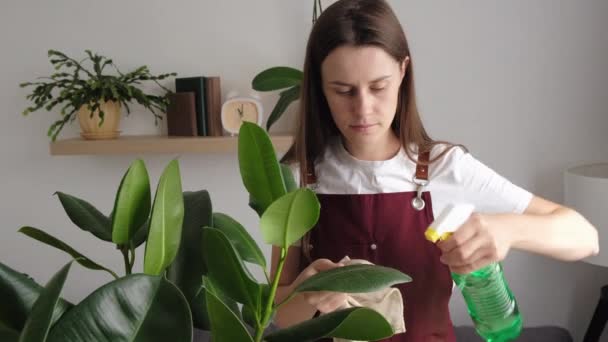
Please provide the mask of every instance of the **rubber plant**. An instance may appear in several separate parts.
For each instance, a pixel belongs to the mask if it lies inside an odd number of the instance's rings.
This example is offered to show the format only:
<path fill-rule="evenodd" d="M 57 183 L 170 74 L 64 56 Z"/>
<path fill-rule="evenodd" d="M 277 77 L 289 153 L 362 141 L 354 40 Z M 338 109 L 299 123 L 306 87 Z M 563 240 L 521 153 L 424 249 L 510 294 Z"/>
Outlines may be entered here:
<path fill-rule="evenodd" d="M 268 135 L 264 129 L 252 123 L 243 123 L 238 139 L 238 156 L 241 178 L 251 198 L 250 204 L 260 216 L 259 224 L 264 242 L 281 247 L 281 256 L 276 274 L 270 277 L 267 263 L 259 246 L 243 226 L 227 214 L 213 211 L 208 191 L 183 192 L 178 161 L 173 159 L 167 166 L 160 177 L 153 200 L 150 190 L 148 173 L 143 160 L 135 160 L 124 174 L 116 193 L 112 212 L 107 216 L 85 200 L 57 191 L 57 196 L 71 221 L 82 230 L 109 244 L 124 259 L 124 272 L 119 272 L 94 261 L 59 239 L 34 227 L 21 227 L 20 232 L 40 242 L 68 253 L 77 264 L 92 270 L 105 272 L 113 278 L 77 304 L 70 303 L 59 296 L 67 278 L 72 262 L 67 264 L 43 287 L 27 276 L 0 263 L 0 340 L 5 341 L 69 342 L 76 341 L 192 341 L 193 328 L 209 330 L 214 342 L 231 341 L 281 342 L 308 341 L 324 337 L 335 337 L 356 340 L 376 340 L 391 336 L 394 331 L 382 315 L 368 308 L 359 307 L 333 312 L 285 329 L 269 329 L 276 309 L 304 291 L 331 291 L 358 293 L 374 291 L 411 280 L 408 276 L 396 270 L 374 265 L 354 265 L 319 273 L 301 284 L 281 303 L 275 303 L 275 296 L 288 248 L 316 224 L 319 214 L 319 203 L 314 193 L 307 189 L 297 187 L 288 168 L 280 165 Z M 143 273 L 134 273 L 135 250 L 145 242 Z M 256 280 L 250 270 L 251 266 L 260 267 L 265 275 L 263 282 Z"/>
<path fill-rule="evenodd" d="M 266 92 L 280 91 L 279 98 L 267 120 L 266 129 L 270 130 L 271 126 L 282 116 L 292 102 L 296 101 L 300 98 L 301 84 L 303 77 L 302 71 L 292 67 L 286 66 L 275 66 L 264 70 L 256 75 L 252 81 L 252 88 L 257 91 Z M 312 24 L 314 25 L 319 15 L 322 13 L 323 9 L 321 0 L 313 0 L 313 7 Z"/>

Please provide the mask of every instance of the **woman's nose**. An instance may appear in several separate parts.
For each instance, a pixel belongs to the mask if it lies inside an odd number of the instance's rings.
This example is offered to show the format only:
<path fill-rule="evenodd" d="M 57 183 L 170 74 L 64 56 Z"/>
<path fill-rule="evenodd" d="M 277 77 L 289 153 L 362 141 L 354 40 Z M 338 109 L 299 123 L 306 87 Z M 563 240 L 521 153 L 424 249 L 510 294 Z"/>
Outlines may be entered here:
<path fill-rule="evenodd" d="M 367 92 L 361 91 L 363 92 L 358 92 L 354 99 L 353 109 L 356 114 L 360 116 L 364 116 L 372 112 L 373 104 L 373 99 L 372 95 Z"/>

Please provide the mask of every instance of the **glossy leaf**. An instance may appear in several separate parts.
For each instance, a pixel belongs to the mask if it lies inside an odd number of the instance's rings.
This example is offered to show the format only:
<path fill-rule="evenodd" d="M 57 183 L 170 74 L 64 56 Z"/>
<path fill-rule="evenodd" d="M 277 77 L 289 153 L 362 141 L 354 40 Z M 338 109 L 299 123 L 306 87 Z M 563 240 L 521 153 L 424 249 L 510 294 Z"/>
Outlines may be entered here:
<path fill-rule="evenodd" d="M 137 159 L 131 165 L 122 178 L 115 200 L 112 218 L 112 240 L 115 244 L 122 245 L 127 245 L 135 233 L 146 221 L 150 213 L 151 199 L 149 177 L 143 160 Z"/>
<path fill-rule="evenodd" d="M 259 265 L 264 268 L 266 268 L 266 261 L 263 253 L 255 241 L 243 226 L 238 222 L 226 214 L 218 213 L 213 213 L 213 222 L 212 226 L 222 231 L 226 236 L 237 251 L 242 260 Z"/>
<path fill-rule="evenodd" d="M 205 304 L 206 302 L 206 290 L 210 292 L 214 295 L 232 311 L 235 315 L 240 316 L 239 307 L 238 303 L 229 297 L 217 287 L 209 277 L 203 275 L 203 284 L 199 293 L 198 297 L 202 299 Z M 207 313 L 208 315 L 208 310 L 205 310 Z"/>
<path fill-rule="evenodd" d="M 5 342 L 18 342 L 19 340 L 19 333 L 11 329 L 8 329 L 0 328 L 0 341 Z"/>
<path fill-rule="evenodd" d="M 208 191 L 202 191 L 193 192 L 183 192 L 184 204 L 184 217 L 181 240 L 179 251 L 175 259 L 167 269 L 167 277 L 171 281 L 182 291 L 189 303 L 193 317 L 194 326 L 201 329 L 208 329 L 208 324 L 205 303 L 197 300 L 197 295 L 201 288 L 203 276 L 206 272 L 202 251 L 202 241 L 203 227 L 211 225 L 212 206 Z"/>
<path fill-rule="evenodd" d="M 150 220 L 148 219 L 142 226 L 142 227 L 138 229 L 132 239 L 133 246 L 136 248 L 138 247 L 146 241 L 149 233 L 150 224 Z"/>
<path fill-rule="evenodd" d="M 256 75 L 252 81 L 252 88 L 257 91 L 273 91 L 295 86 L 300 84 L 303 78 L 303 74 L 302 71 L 289 67 L 273 67 L 263 71 Z"/>
<path fill-rule="evenodd" d="M 351 293 L 364 293 L 378 291 L 397 284 L 409 282 L 412 280 L 409 276 L 395 269 L 390 268 L 377 265 L 361 264 L 356 265 L 350 265 L 336 268 L 315 274 L 301 283 L 296 287 L 295 292 L 314 291 L 327 291 Z"/>
<path fill-rule="evenodd" d="M 27 236 L 45 244 L 66 252 L 74 258 L 81 265 L 92 270 L 102 270 L 107 272 L 115 278 L 119 277 L 111 270 L 96 263 L 80 253 L 62 241 L 50 235 L 45 232 L 33 227 L 26 227 L 21 228 L 19 231 Z"/>
<path fill-rule="evenodd" d="M 283 114 L 292 102 L 298 100 L 300 96 L 301 88 L 300 84 L 298 84 L 284 91 L 279 94 L 279 98 L 268 119 L 266 125 L 266 129 L 269 131 L 272 126 Z"/>
<path fill-rule="evenodd" d="M 207 290 L 206 289 L 207 307 L 210 319 L 212 336 L 213 342 L 223 342 L 248 341 L 253 342 L 252 338 L 239 318 L 216 296 Z"/>
<path fill-rule="evenodd" d="M 16 271 L 1 263 L 0 264 L 0 297 L 2 301 L 2 305 L 0 305 L 0 326 L 5 330 L 21 331 L 30 312 L 35 302 L 44 288 L 38 284 L 31 278 L 26 275 Z M 54 311 L 53 318 L 53 323 L 62 316 L 64 312 L 71 308 L 72 304 L 61 299 Z"/>
<path fill-rule="evenodd" d="M 144 273 L 151 275 L 159 275 L 163 273 L 168 266 L 172 263 L 178 252 L 181 240 L 183 219 L 184 219 L 184 206 L 179 165 L 177 161 L 173 159 L 165 169 L 161 177 L 157 188 L 151 216 L 150 228 L 146 245 L 144 261 Z"/>
<path fill-rule="evenodd" d="M 286 248 L 298 240 L 314 227 L 319 217 L 320 206 L 315 194 L 310 189 L 303 188 L 287 194 L 277 200 L 269 206 L 262 216 L 260 224 L 264 241 L 269 244 Z"/>
<path fill-rule="evenodd" d="M 272 342 L 313 341 L 325 337 L 332 337 L 350 340 L 373 341 L 383 339 L 393 335 L 393 331 L 391 326 L 382 315 L 375 311 L 368 308 L 360 307 L 348 309 L 332 312 L 290 327 L 285 329 L 270 333 L 265 337 L 265 341 Z"/>
<path fill-rule="evenodd" d="M 244 185 L 259 207 L 262 212 L 275 200 L 282 196 L 286 193 L 279 164 L 271 141 L 264 129 L 253 123 L 243 122 L 239 130 L 238 145 L 238 153 L 240 172 Z"/>
<path fill-rule="evenodd" d="M 91 233 L 100 239 L 107 241 L 112 241 L 112 235 L 111 220 L 89 203 L 74 196 L 60 192 L 56 192 L 57 195 L 66 213 L 72 222 L 81 229 Z"/>
<path fill-rule="evenodd" d="M 280 164 L 282 176 L 284 181 L 285 187 L 287 193 L 297 190 L 299 186 L 296 182 L 292 171 L 290 167 L 284 164 Z"/>
<path fill-rule="evenodd" d="M 53 322 L 53 315 L 60 299 L 60 294 L 72 264 L 72 260 L 52 277 L 40 294 L 34 305 L 21 333 L 19 342 L 45 342 Z"/>
<path fill-rule="evenodd" d="M 260 217 L 262 216 L 266 208 L 263 208 L 254 197 L 250 194 L 249 197 L 249 207 L 255 211 L 258 215 Z"/>
<path fill-rule="evenodd" d="M 85 341 L 108 342 L 162 342 L 168 341 L 181 342 L 190 342 L 192 338 L 192 321 L 187 302 L 177 287 L 162 277 L 138 274 L 125 277 L 102 286 L 65 314 L 52 329 L 48 340 L 54 342 L 75 342 Z"/>
<path fill-rule="evenodd" d="M 206 227 L 203 233 L 203 253 L 208 272 L 207 277 L 228 296 L 237 302 L 242 303 L 254 308 L 258 308 L 260 304 L 261 294 L 261 287 L 255 280 L 247 270 L 237 252 L 223 232 L 217 229 Z"/>

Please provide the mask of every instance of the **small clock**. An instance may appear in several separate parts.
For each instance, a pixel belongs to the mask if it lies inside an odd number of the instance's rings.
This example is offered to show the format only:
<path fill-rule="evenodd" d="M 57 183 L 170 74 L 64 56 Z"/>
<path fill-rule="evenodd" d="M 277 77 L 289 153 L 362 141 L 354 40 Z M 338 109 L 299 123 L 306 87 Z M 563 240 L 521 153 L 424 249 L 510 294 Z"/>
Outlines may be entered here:
<path fill-rule="evenodd" d="M 228 98 L 222 106 L 221 115 L 221 121 L 223 129 L 233 136 L 238 134 L 242 122 L 246 121 L 255 123 L 261 126 L 263 117 L 263 108 L 259 99 L 253 96 L 246 96 L 228 95 Z"/>

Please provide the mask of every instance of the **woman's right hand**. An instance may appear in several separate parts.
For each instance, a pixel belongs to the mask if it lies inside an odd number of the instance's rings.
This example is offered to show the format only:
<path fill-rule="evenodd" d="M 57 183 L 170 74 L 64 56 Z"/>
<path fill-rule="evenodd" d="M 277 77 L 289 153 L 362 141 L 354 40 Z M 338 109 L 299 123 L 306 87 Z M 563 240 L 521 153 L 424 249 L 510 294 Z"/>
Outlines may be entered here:
<path fill-rule="evenodd" d="M 302 292 L 301 294 L 307 303 L 322 313 L 327 313 L 332 312 L 342 307 L 346 303 L 347 297 L 346 293 L 323 291 L 317 291 L 313 292 Z M 301 272 L 291 285 L 292 290 L 294 289 L 305 280 L 318 273 L 331 269 L 344 266 L 342 263 L 335 263 L 328 259 L 317 259 Z"/>

